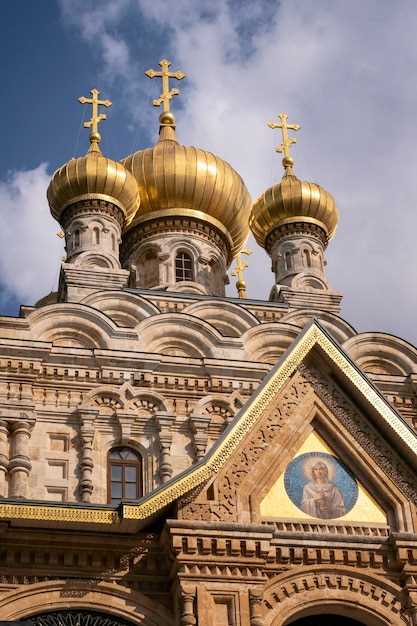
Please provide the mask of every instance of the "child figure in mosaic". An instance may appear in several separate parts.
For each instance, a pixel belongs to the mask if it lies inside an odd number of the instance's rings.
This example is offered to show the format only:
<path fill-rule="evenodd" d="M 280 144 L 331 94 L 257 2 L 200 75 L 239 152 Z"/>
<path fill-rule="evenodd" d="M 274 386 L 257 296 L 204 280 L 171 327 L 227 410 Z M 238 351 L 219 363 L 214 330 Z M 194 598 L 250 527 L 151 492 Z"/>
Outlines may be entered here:
<path fill-rule="evenodd" d="M 329 479 L 329 470 L 327 464 L 322 460 L 318 460 L 311 468 L 311 480 L 304 486 L 302 499 L 300 508 L 306 513 L 314 517 L 329 519 L 340 517 L 345 514 L 345 506 L 343 497 L 340 491 Z"/>

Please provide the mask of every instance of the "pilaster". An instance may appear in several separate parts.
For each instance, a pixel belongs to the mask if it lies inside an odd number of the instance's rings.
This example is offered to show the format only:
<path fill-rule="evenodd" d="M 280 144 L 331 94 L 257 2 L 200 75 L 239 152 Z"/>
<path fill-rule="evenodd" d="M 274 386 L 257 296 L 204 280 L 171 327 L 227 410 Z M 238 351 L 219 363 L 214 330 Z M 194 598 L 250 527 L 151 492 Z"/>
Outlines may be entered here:
<path fill-rule="evenodd" d="M 25 498 L 27 495 L 28 479 L 30 471 L 32 467 L 29 454 L 29 442 L 31 434 L 31 425 L 29 421 L 19 420 L 11 424 L 11 458 L 9 464 L 9 478 L 10 482 L 9 491 L 9 496 L 16 498 Z"/>

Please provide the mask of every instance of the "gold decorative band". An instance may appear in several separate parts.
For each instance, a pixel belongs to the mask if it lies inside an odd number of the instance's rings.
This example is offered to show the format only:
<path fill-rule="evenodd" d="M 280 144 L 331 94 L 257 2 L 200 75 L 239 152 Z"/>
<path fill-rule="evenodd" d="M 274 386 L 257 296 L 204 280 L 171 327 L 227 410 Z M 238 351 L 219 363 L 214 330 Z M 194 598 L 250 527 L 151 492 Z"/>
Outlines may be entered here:
<path fill-rule="evenodd" d="M 82 194 L 78 196 L 71 198 L 71 200 L 67 202 L 60 207 L 59 211 L 54 211 L 54 216 L 58 218 L 58 217 L 62 215 L 63 211 L 70 206 L 82 201 L 89 200 L 103 200 L 112 204 L 119 208 L 123 213 L 126 217 L 126 210 L 123 206 L 118 200 L 111 196 L 106 194 L 96 193 L 88 193 L 86 194 Z"/>

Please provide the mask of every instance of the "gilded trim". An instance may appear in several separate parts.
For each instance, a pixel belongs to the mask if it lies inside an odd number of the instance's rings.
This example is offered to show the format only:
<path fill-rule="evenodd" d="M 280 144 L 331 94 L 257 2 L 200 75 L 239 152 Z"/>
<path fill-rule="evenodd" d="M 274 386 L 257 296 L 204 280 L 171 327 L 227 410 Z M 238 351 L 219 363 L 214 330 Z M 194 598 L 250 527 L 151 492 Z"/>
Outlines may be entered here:
<path fill-rule="evenodd" d="M 75 523 L 106 524 L 116 524 L 119 520 L 118 511 L 94 509 L 87 509 L 68 507 L 63 506 L 59 507 L 54 507 L 45 505 L 27 504 L 23 502 L 20 504 L 10 504 L 4 503 L 0 504 L 0 519 L 19 519 L 49 521 L 55 521 Z"/>
<path fill-rule="evenodd" d="M 123 506 L 123 517 L 129 519 L 145 519 L 211 477 L 214 473 L 218 472 L 264 411 L 269 403 L 314 346 L 319 346 L 324 352 L 353 384 L 364 397 L 380 414 L 383 419 L 407 447 L 417 462 L 417 444 L 415 435 L 368 382 L 343 353 L 325 334 L 314 321 L 293 347 L 270 377 L 230 431 L 213 451 L 204 464 L 199 466 L 193 471 L 140 504 Z"/>

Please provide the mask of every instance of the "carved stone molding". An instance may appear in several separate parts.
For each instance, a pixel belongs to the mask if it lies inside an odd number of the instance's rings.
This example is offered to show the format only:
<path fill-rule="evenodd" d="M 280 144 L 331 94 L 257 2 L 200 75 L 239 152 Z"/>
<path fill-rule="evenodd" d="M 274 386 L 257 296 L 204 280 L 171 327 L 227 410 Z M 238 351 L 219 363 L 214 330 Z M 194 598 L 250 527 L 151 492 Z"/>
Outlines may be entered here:
<path fill-rule="evenodd" d="M 404 598 L 401 588 L 384 578 L 343 568 L 330 568 L 323 566 L 316 566 L 314 571 L 303 568 L 279 575 L 270 581 L 264 593 L 264 607 L 266 612 L 265 626 L 279 626 L 292 616 L 301 612 L 316 611 L 326 606 L 333 605 L 337 608 L 338 614 L 349 616 L 367 623 L 366 619 L 367 615 L 377 616 L 382 623 L 394 626 L 404 626 L 403 615 L 403 604 Z"/>
<path fill-rule="evenodd" d="M 298 368 L 305 381 L 309 383 L 320 398 L 324 403 L 356 440 L 368 453 L 382 470 L 386 473 L 407 498 L 417 504 L 417 489 L 416 475 L 411 472 L 399 456 L 372 425 L 368 420 L 364 420 L 360 413 L 340 390 L 335 382 L 323 376 L 319 370 L 303 363 Z"/>
<path fill-rule="evenodd" d="M 215 502 L 181 502 L 181 515 L 184 519 L 207 520 L 237 520 L 237 491 L 240 484 L 253 470 L 256 463 L 267 449 L 279 436 L 299 407 L 302 401 L 311 390 L 311 386 L 300 376 L 294 379 L 277 403 L 269 409 L 264 419 L 259 420 L 258 424 L 251 433 L 250 437 L 227 466 L 225 472 L 220 475 L 218 483 L 218 495 Z"/>

